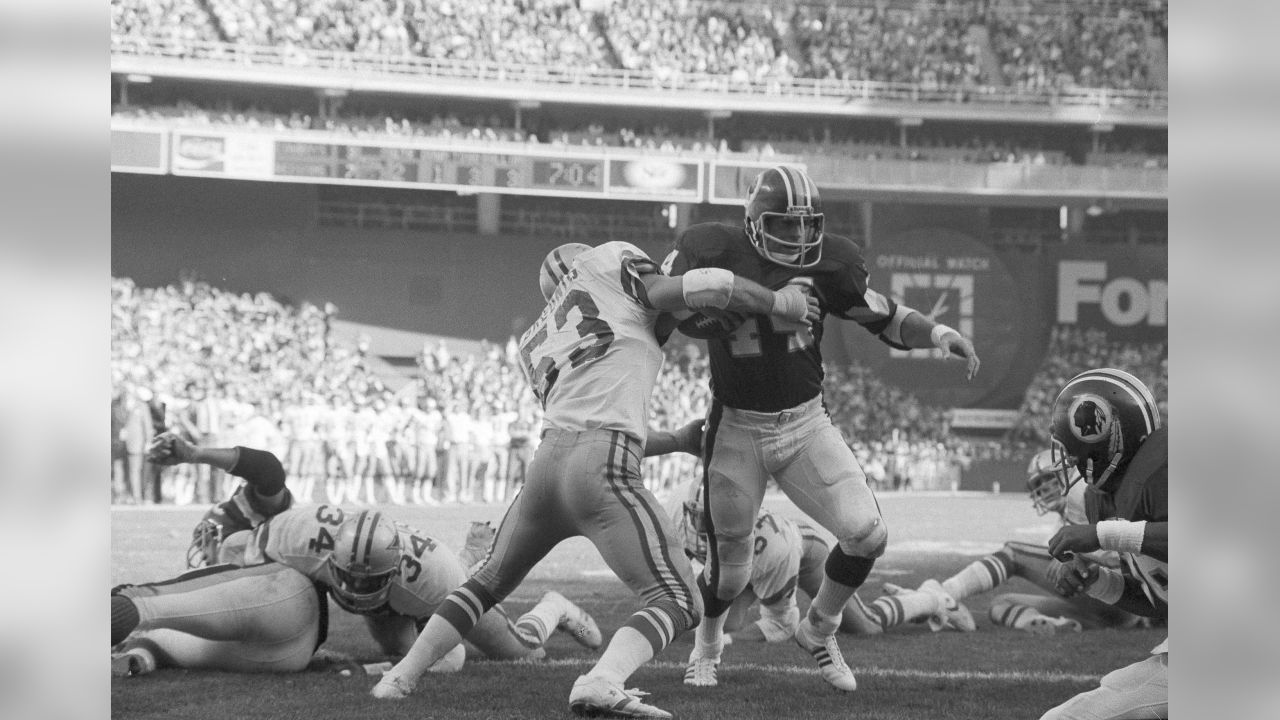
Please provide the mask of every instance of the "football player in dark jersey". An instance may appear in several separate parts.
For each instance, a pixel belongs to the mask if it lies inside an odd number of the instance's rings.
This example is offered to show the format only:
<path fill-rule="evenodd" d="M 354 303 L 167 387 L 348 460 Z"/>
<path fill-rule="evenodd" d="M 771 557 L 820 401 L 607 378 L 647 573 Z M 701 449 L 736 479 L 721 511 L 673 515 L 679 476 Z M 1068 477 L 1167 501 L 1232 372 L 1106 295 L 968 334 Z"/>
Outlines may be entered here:
<path fill-rule="evenodd" d="M 1063 595 L 1081 593 L 1141 616 L 1167 618 L 1168 588 L 1168 436 L 1152 393 L 1139 379 L 1124 371 L 1105 368 L 1082 372 L 1066 384 L 1054 402 L 1051 415 L 1053 447 L 1063 470 L 1073 466 L 1088 485 L 1085 497 L 1087 524 L 1062 527 L 1048 542 L 1049 552 L 1059 560 L 1048 572 Z M 1168 717 L 1168 638 L 1143 660 L 1105 675 L 1096 689 L 1075 696 L 1044 714 L 1042 720 L 1092 718 Z M 1116 551 L 1123 560 L 1121 571 L 1082 562 L 1077 555 L 1102 549 Z"/>
<path fill-rule="evenodd" d="M 824 680 L 842 691 L 857 687 L 834 638 L 845 605 L 865 579 L 887 543 L 887 531 L 863 470 L 823 406 L 821 339 L 826 316 L 855 321 L 892 348 L 935 348 L 966 360 L 968 379 L 978 371 L 979 359 L 970 340 L 868 287 L 868 272 L 859 247 L 848 238 L 824 233 L 824 217 L 817 187 L 802 169 L 781 165 L 762 172 L 750 186 L 745 206 L 745 227 L 717 223 L 692 225 L 680 237 L 664 265 L 672 276 L 703 268 L 722 268 L 774 289 L 798 283 L 818 299 L 821 317 L 808 328 L 784 327 L 762 315 L 740 317 L 725 325 L 726 333 L 708 339 L 713 400 L 706 424 L 703 465 L 704 521 L 713 539 L 701 582 L 706 618 L 700 626 L 684 682 L 699 686 L 717 685 L 716 670 L 721 654 L 726 610 L 745 587 L 751 572 L 753 527 L 770 477 L 802 511 L 833 534 L 838 541 L 826 561 L 822 586 L 795 633 L 796 642 L 818 661 Z"/>

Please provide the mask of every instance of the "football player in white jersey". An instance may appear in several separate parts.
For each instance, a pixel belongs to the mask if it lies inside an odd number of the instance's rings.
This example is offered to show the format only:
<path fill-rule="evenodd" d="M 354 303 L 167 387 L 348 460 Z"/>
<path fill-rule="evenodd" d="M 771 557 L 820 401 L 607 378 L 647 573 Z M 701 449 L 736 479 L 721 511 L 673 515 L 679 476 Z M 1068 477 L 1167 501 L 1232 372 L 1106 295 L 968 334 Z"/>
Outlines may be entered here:
<path fill-rule="evenodd" d="M 812 600 L 820 588 L 824 562 L 830 551 L 829 545 L 819 532 L 803 521 L 794 521 L 761 509 L 753 533 L 753 554 L 750 578 L 746 589 L 730 607 L 725 625 L 726 638 L 733 642 L 753 641 L 782 642 L 790 641 L 801 618 L 795 590 L 801 590 Z M 849 634 L 874 635 L 906 623 L 928 621 L 932 629 L 974 630 L 972 618 L 961 604 L 947 602 L 935 593 L 909 590 L 897 595 L 880 597 L 870 604 L 864 603 L 856 593 L 845 606 L 839 630 Z M 669 512 L 688 556 L 700 567 L 706 564 L 708 540 L 703 525 L 700 482 L 694 481 L 677 494 Z M 750 609 L 759 602 L 759 620 L 750 624 L 746 622 Z M 685 684 L 699 685 L 697 674 L 686 671 Z"/>
<path fill-rule="evenodd" d="M 401 656 L 412 646 L 419 626 L 435 611 L 448 592 L 466 579 L 467 567 L 444 543 L 372 510 L 326 505 L 293 507 L 280 462 L 272 453 L 248 448 L 200 448 L 170 433 L 156 438 L 149 457 L 159 464 L 202 463 L 215 466 L 247 481 L 229 500 L 217 506 L 198 526 L 188 564 L 214 563 L 168 581 L 118 588 L 112 592 L 112 646 L 139 629 L 152 632 L 134 642 L 163 664 L 247 671 L 259 670 L 290 671 L 302 669 L 324 636 L 324 602 L 317 604 L 313 584 L 345 610 L 363 616 L 371 635 L 388 655 Z M 541 658 L 548 634 L 561 627 L 587 648 L 597 649 L 603 642 L 594 620 L 558 593 L 548 592 L 533 609 L 513 624 L 500 606 L 482 617 L 465 639 L 486 656 L 497 659 Z M 456 659 L 447 664 L 459 667 L 463 651 L 449 648 Z"/>
<path fill-rule="evenodd" d="M 1005 593 L 995 597 L 988 613 L 992 623 L 1042 636 L 1108 627 L 1132 628 L 1144 622 L 1139 616 L 1082 594 L 1068 598 L 1062 597 L 1047 574 L 1054 561 L 1046 545 L 1009 541 L 998 551 L 972 562 L 963 569 L 940 583 L 933 579 L 925 581 L 921 588 L 939 587 L 958 600 L 992 590 L 1014 576 L 1022 577 L 1052 594 Z M 1040 515 L 1057 513 L 1063 526 L 1087 524 L 1084 498 L 1086 485 L 1078 482 L 1078 473 L 1072 468 L 1062 469 L 1054 466 L 1049 449 L 1032 456 L 1028 469 L 1027 487 L 1034 507 Z M 1121 562 L 1115 552 L 1096 552 L 1080 556 L 1082 561 L 1118 569 Z"/>
<path fill-rule="evenodd" d="M 478 571 L 440 606 L 407 656 L 385 675 L 373 691 L 375 698 L 402 698 L 409 694 L 424 670 L 467 634 L 479 617 L 518 586 L 532 567 L 565 538 L 584 535 L 593 543 L 615 574 L 646 602 L 613 636 L 599 662 L 576 680 L 569 696 L 570 710 L 579 715 L 668 718 L 672 715 L 622 688 L 633 672 L 701 618 L 701 606 L 692 572 L 667 517 L 640 477 L 641 457 L 682 450 L 696 454 L 701 441 L 698 422 L 672 433 L 648 431 L 649 402 L 663 358 L 661 345 L 675 325 L 675 313 L 738 311 L 766 314 L 801 328 L 816 319 L 816 302 L 794 287 L 775 292 L 721 269 L 696 270 L 679 279 L 666 276 L 642 250 L 626 242 L 608 242 L 596 247 L 573 243 L 554 248 L 541 267 L 538 281 L 547 305 L 519 342 L 524 373 L 545 411 L 542 435 L 525 483 L 503 517 L 492 549 Z"/>

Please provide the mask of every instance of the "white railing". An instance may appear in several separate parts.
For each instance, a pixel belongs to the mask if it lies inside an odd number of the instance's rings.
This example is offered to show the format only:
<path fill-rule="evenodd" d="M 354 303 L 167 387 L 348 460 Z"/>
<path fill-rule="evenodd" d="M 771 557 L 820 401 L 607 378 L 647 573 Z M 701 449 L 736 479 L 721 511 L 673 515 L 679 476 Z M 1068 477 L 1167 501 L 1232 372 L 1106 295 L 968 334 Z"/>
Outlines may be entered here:
<path fill-rule="evenodd" d="M 111 49 L 114 66 L 117 59 L 153 59 L 208 67 L 277 69 L 291 73 L 331 77 L 336 85 L 351 78 L 428 79 L 455 82 L 602 90 L 625 93 L 643 91 L 685 95 L 736 98 L 752 96 L 803 101 L 950 104 L 1016 107 L 1078 107 L 1120 111 L 1168 112 L 1167 92 L 1099 88 L 1035 91 L 992 86 L 930 90 L 918 84 L 805 78 L 741 81 L 725 75 L 551 66 L 510 65 L 488 62 L 444 60 L 411 56 L 391 56 L 316 49 L 253 46 L 203 41 L 185 41 L 113 34 Z"/>

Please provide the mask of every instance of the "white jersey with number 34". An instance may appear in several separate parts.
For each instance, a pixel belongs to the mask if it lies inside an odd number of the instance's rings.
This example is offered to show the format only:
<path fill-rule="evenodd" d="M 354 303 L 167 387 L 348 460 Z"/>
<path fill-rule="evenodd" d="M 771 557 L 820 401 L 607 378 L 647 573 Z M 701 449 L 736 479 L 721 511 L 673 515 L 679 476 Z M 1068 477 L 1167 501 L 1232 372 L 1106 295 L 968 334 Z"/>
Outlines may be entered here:
<path fill-rule="evenodd" d="M 551 297 L 537 321 L 521 336 L 520 349 L 525 376 L 545 409 L 545 427 L 566 430 L 619 430 L 644 441 L 647 435 L 649 399 L 664 358 L 653 329 L 660 312 L 650 305 L 641 276 L 660 272 L 656 264 L 640 249 L 626 242 L 608 242 L 576 256 L 573 267 Z"/>

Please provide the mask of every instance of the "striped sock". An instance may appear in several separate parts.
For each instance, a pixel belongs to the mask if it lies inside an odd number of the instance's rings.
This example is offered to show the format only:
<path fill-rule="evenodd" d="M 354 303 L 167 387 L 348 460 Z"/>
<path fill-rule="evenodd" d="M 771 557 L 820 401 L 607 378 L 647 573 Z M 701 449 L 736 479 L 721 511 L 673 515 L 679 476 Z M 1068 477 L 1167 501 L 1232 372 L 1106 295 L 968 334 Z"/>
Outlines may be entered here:
<path fill-rule="evenodd" d="M 993 604 L 989 613 L 990 620 L 999 625 L 1020 630 L 1024 629 L 1035 619 L 1045 617 L 1041 612 L 1030 606 L 1018 603 L 1007 602 Z"/>
<path fill-rule="evenodd" d="M 545 596 L 542 600 L 529 611 L 519 617 L 515 624 L 516 631 L 526 643 L 536 647 L 543 645 L 558 626 L 563 614 L 563 610 L 558 602 Z"/>
<path fill-rule="evenodd" d="M 989 591 L 1006 581 L 1009 576 L 1009 563 L 1006 557 L 999 552 L 985 557 L 971 563 L 958 573 L 942 582 L 942 588 L 958 601 L 970 596 Z"/>
<path fill-rule="evenodd" d="M 937 598 L 930 593 L 919 591 L 908 591 L 893 595 L 886 595 L 879 598 L 870 605 L 862 605 L 868 615 L 885 630 L 910 622 L 917 622 L 929 617 L 937 612 Z"/>

